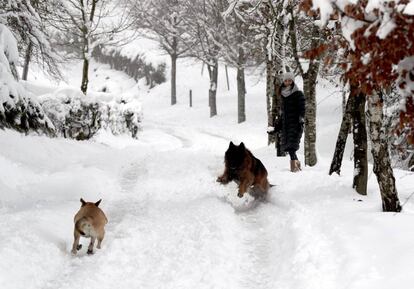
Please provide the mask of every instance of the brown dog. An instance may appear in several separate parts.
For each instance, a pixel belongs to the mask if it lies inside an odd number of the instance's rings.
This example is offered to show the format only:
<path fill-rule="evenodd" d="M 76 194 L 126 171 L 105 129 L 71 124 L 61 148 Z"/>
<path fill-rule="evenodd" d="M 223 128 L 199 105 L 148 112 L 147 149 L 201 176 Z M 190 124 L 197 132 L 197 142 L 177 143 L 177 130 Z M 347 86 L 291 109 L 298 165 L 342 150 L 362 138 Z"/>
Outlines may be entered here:
<path fill-rule="evenodd" d="M 85 202 L 81 197 L 80 201 L 82 204 L 80 209 L 75 216 L 74 219 L 75 224 L 74 229 L 74 241 L 72 249 L 72 254 L 76 254 L 83 246 L 79 243 L 80 237 L 91 238 L 87 253 L 89 254 L 93 254 L 93 249 L 96 238 L 98 242 L 97 248 L 100 249 L 101 247 L 101 243 L 104 237 L 105 232 L 104 227 L 108 221 L 105 215 L 102 210 L 98 207 L 101 201 L 100 199 L 97 203 L 89 202 Z"/>
<path fill-rule="evenodd" d="M 265 198 L 270 186 L 267 177 L 267 171 L 261 161 L 255 157 L 253 155 L 245 146 L 243 142 L 238 146 L 235 145 L 231 142 L 225 154 L 225 166 L 224 173 L 216 179 L 219 183 L 226 184 L 233 180 L 239 185 L 238 193 L 238 197 L 242 197 L 249 188 L 249 193 L 256 198 Z"/>

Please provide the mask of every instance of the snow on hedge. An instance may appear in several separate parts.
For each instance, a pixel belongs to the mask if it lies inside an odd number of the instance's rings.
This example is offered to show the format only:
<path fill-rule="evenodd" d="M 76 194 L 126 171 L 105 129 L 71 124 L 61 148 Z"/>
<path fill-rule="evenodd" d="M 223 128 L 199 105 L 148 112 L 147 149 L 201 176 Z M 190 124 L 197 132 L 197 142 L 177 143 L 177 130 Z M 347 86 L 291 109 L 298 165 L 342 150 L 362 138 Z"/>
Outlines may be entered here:
<path fill-rule="evenodd" d="M 137 100 L 135 96 L 125 94 L 120 96 L 116 96 L 106 93 L 92 93 L 85 95 L 79 90 L 71 88 L 67 88 L 58 90 L 53 93 L 44 95 L 39 97 L 40 102 L 49 117 L 55 125 L 58 134 L 64 137 L 82 140 L 91 138 L 100 130 L 110 130 L 114 135 L 127 134 L 134 138 L 138 138 L 138 132 L 141 130 L 142 112 L 141 102 Z"/>
<path fill-rule="evenodd" d="M 4 25 L 0 23 L 0 128 L 7 127 L 26 132 L 30 130 L 46 133 L 52 135 L 54 134 L 54 126 L 44 113 L 42 108 L 17 81 L 13 75 L 13 68 L 19 57 L 16 40 L 10 30 Z"/>

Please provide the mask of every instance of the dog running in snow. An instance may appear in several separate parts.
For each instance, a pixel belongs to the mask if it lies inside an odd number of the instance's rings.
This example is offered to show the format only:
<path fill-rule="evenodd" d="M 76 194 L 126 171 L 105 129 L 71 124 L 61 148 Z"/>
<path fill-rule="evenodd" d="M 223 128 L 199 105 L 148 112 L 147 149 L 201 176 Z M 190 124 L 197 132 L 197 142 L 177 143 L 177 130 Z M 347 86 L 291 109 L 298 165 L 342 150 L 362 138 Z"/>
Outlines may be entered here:
<path fill-rule="evenodd" d="M 246 191 L 256 199 L 264 199 L 268 192 L 270 186 L 267 177 L 268 174 L 266 169 L 260 160 L 253 156 L 253 155 L 245 146 L 242 141 L 239 146 L 233 144 L 231 141 L 225 154 L 224 163 L 225 161 L 225 166 L 223 174 L 217 178 L 217 182 L 224 184 L 234 181 L 238 184 L 238 197 L 242 198 Z"/>
<path fill-rule="evenodd" d="M 98 207 L 101 201 L 101 199 L 95 203 L 91 202 L 86 202 L 81 198 L 80 200 L 81 204 L 81 208 L 77 213 L 74 218 L 74 241 L 72 249 L 72 254 L 76 254 L 83 246 L 79 243 L 80 237 L 91 238 L 90 244 L 89 244 L 87 252 L 89 254 L 93 254 L 93 250 L 94 244 L 96 239 L 98 239 L 97 249 L 101 249 L 101 244 L 105 234 L 104 226 L 106 225 L 108 221 L 103 211 Z"/>

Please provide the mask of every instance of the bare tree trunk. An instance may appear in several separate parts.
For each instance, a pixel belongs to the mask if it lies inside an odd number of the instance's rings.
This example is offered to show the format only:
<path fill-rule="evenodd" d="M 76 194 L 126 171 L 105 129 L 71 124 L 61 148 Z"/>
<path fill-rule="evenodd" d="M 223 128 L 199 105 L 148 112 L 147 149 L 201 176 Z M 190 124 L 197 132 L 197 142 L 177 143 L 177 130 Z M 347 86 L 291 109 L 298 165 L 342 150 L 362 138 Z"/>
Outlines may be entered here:
<path fill-rule="evenodd" d="M 31 60 L 32 52 L 33 43 L 29 41 L 29 43 L 26 50 L 24 62 L 22 76 L 22 80 L 27 80 L 29 69 L 29 65 Z"/>
<path fill-rule="evenodd" d="M 239 31 L 238 44 L 239 48 L 238 49 L 238 56 L 237 79 L 238 101 L 238 123 L 242 123 L 246 120 L 245 105 L 245 93 L 246 95 L 245 78 L 244 68 L 245 62 L 245 55 L 244 50 L 242 46 L 242 34 L 241 36 L 242 31 Z M 226 75 L 227 73 L 227 65 L 226 67 Z M 239 27 L 241 26 L 240 24 Z"/>
<path fill-rule="evenodd" d="M 245 107 L 245 92 L 246 94 L 245 87 L 245 81 L 244 68 L 238 68 L 237 71 L 237 78 L 238 98 L 238 123 L 242 123 L 246 120 Z"/>
<path fill-rule="evenodd" d="M 368 164 L 367 155 L 367 136 L 366 127 L 365 110 L 365 106 L 366 98 L 364 94 L 360 93 L 359 94 L 351 97 L 355 99 L 354 101 L 353 118 L 353 129 L 354 151 L 354 172 L 353 187 L 359 194 L 363 195 L 367 195 Z"/>
<path fill-rule="evenodd" d="M 93 22 L 95 14 L 96 6 L 99 0 L 94 0 L 89 4 L 91 4 L 91 8 L 89 16 L 86 13 L 85 4 L 88 5 L 88 3 L 84 3 L 84 1 L 80 1 L 81 7 L 81 11 L 83 23 L 82 31 L 83 43 L 82 51 L 83 55 L 83 67 L 82 72 L 81 91 L 86 95 L 87 90 L 89 81 L 88 77 L 89 69 L 89 59 L 90 55 L 89 44 L 90 39 L 89 33 L 87 25 L 88 22 Z"/>
<path fill-rule="evenodd" d="M 267 61 L 266 66 L 267 77 L 266 79 L 267 83 L 266 92 L 268 119 L 268 126 L 275 127 L 276 130 L 274 134 L 269 134 L 268 139 L 269 144 L 275 142 L 276 156 L 284 156 L 287 154 L 282 150 L 281 141 L 281 131 L 277 128 L 280 128 L 281 120 L 280 112 L 281 108 L 281 102 L 282 100 L 279 91 L 281 84 L 278 74 L 283 71 L 283 64 L 281 58 L 273 55 L 273 49 L 276 50 L 279 55 L 283 55 L 283 43 L 270 38 L 272 35 L 268 29 L 266 48 L 267 53 L 266 56 Z M 284 27 L 281 23 L 277 23 L 276 28 L 276 32 L 274 36 L 278 39 L 282 39 L 285 32 Z M 267 47 L 272 44 L 276 47 Z"/>
<path fill-rule="evenodd" d="M 347 101 L 345 111 L 342 120 L 340 129 L 337 140 L 334 154 L 329 171 L 329 175 L 335 172 L 340 175 L 341 166 L 344 152 L 348 135 L 349 129 L 351 125 L 352 111 L 354 104 L 355 98 L 350 94 Z"/>
<path fill-rule="evenodd" d="M 296 23 L 296 18 L 292 3 L 290 3 L 287 8 L 291 16 L 289 23 L 289 32 L 293 55 L 297 66 L 304 82 L 304 92 L 306 105 L 305 110 L 304 137 L 304 143 L 305 165 L 312 166 L 316 165 L 317 161 L 316 148 L 316 81 L 319 71 L 319 59 L 310 59 L 308 70 L 305 72 L 302 66 L 301 59 L 298 50 L 298 42 L 296 34 L 299 29 Z M 317 48 L 320 44 L 320 28 L 314 24 L 312 28 L 310 49 Z"/>
<path fill-rule="evenodd" d="M 88 85 L 89 79 L 88 79 L 89 61 L 86 56 L 84 56 L 83 63 L 82 77 L 81 86 L 81 90 L 86 96 Z"/>
<path fill-rule="evenodd" d="M 316 165 L 317 161 L 316 148 L 316 81 L 318 74 L 319 62 L 315 62 L 310 65 L 308 71 L 303 75 L 304 85 L 304 90 L 306 106 L 305 113 L 304 136 L 305 165 L 312 166 Z"/>
<path fill-rule="evenodd" d="M 16 63 L 15 62 L 11 62 L 9 63 L 11 72 L 15 80 L 18 81 L 19 79 L 19 75 L 16 67 Z"/>
<path fill-rule="evenodd" d="M 273 62 L 270 55 L 267 54 L 266 59 L 266 102 L 267 110 L 268 122 L 268 126 L 269 126 L 273 127 L 274 125 L 276 114 L 277 112 L 274 103 L 274 71 Z M 268 144 L 276 142 L 276 136 L 273 134 L 269 134 L 268 139 Z"/>
<path fill-rule="evenodd" d="M 346 94 L 346 90 L 345 87 L 342 93 L 342 110 L 343 116 L 346 112 L 347 101 Z"/>
<path fill-rule="evenodd" d="M 89 48 L 88 31 L 85 23 L 85 25 L 83 28 L 83 47 L 82 51 L 83 61 L 82 78 L 81 83 L 81 90 L 86 96 L 89 81 L 88 77 L 89 69 Z M 84 19 L 86 19 L 86 15 L 83 14 Z"/>
<path fill-rule="evenodd" d="M 170 55 L 171 57 L 171 105 L 175 105 L 177 101 L 176 98 L 176 64 L 177 58 L 176 54 L 172 54 Z"/>
<path fill-rule="evenodd" d="M 228 90 L 230 90 L 229 79 L 228 73 L 228 69 L 227 65 L 225 65 L 225 69 L 226 81 Z"/>
<path fill-rule="evenodd" d="M 384 212 L 400 212 L 402 208 L 399 201 L 392 168 L 389 155 L 387 137 L 384 133 L 384 129 L 382 124 L 383 120 L 383 101 L 378 93 L 375 93 L 368 98 L 368 107 L 367 116 L 369 123 L 369 128 L 372 147 L 371 151 L 374 159 L 374 172 L 376 175 L 380 190 L 382 201 L 382 207 Z"/>
<path fill-rule="evenodd" d="M 266 51 L 266 99 L 267 117 L 267 121 L 268 127 L 273 127 L 274 125 L 276 115 L 278 112 L 275 108 L 275 96 L 274 85 L 276 72 L 277 67 L 274 66 L 273 45 L 272 35 L 272 31 L 265 25 L 266 29 L 266 33 L 264 45 L 263 49 Z M 266 23 L 272 23 L 271 7 L 268 1 L 264 1 L 264 15 Z M 275 143 L 276 145 L 277 139 L 276 134 L 268 134 L 268 144 Z"/>
<path fill-rule="evenodd" d="M 214 65 L 209 67 L 210 82 L 209 95 L 210 116 L 211 117 L 217 115 L 216 98 L 217 91 L 218 71 L 218 59 L 213 59 Z"/>

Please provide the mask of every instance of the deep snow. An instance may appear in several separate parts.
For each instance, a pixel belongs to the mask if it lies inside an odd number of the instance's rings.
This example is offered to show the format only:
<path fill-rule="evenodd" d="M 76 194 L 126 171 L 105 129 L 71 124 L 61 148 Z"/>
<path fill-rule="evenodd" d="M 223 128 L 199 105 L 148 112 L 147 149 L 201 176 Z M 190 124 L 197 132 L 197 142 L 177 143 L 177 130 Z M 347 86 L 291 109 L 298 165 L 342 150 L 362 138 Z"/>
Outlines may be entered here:
<path fill-rule="evenodd" d="M 10 131 L 0 131 L 0 288 L 250 288 L 309 289 L 340 288 L 365 289 L 414 288 L 414 277 L 411 272 L 414 262 L 414 199 L 408 199 L 401 214 L 383 213 L 374 173 L 369 176 L 369 193 L 367 197 L 358 196 L 351 188 L 353 171 L 349 148 L 345 158 L 341 176 L 327 176 L 341 117 L 341 95 L 336 87 L 322 84 L 318 85 L 318 165 L 295 174 L 288 171 L 288 158 L 276 158 L 273 145 L 267 146 L 264 86 L 257 75 L 248 77 L 247 122 L 237 125 L 235 72 L 230 70 L 232 89 L 227 91 L 223 70 L 218 88 L 218 116 L 210 119 L 207 99 L 208 77 L 206 71 L 201 77 L 201 65 L 188 60 L 179 62 L 178 83 L 178 105 L 169 106 L 169 82 L 148 91 L 141 83 L 136 86 L 143 104 L 143 129 L 138 140 L 103 132 L 92 141 L 82 142 L 31 135 L 26 136 Z M 277 185 L 271 189 L 268 202 L 257 204 L 249 197 L 238 199 L 234 182 L 224 187 L 214 181 L 223 169 L 223 156 L 230 140 L 244 143 L 268 168 L 270 183 Z M 73 217 L 80 205 L 79 197 L 92 202 L 103 198 L 101 205 L 109 220 L 102 249 L 88 257 L 85 247 L 75 257 L 70 254 L 73 237 Z M 413 173 L 397 170 L 395 174 L 402 204 L 414 191 Z M 110 78 L 112 90 L 134 86 L 129 78 L 105 69 Z M 38 77 L 36 89 L 28 87 L 38 95 L 52 91 L 48 82 Z M 75 65 L 68 73 L 70 85 L 78 85 Z M 91 77 L 92 87 L 101 87 L 103 79 Z M 188 90 L 193 89 L 193 108 L 188 107 Z M 99 69 L 105 66 L 92 64 Z M 82 238 L 84 246 L 89 241 Z M 303 161 L 303 149 L 299 157 Z"/>

